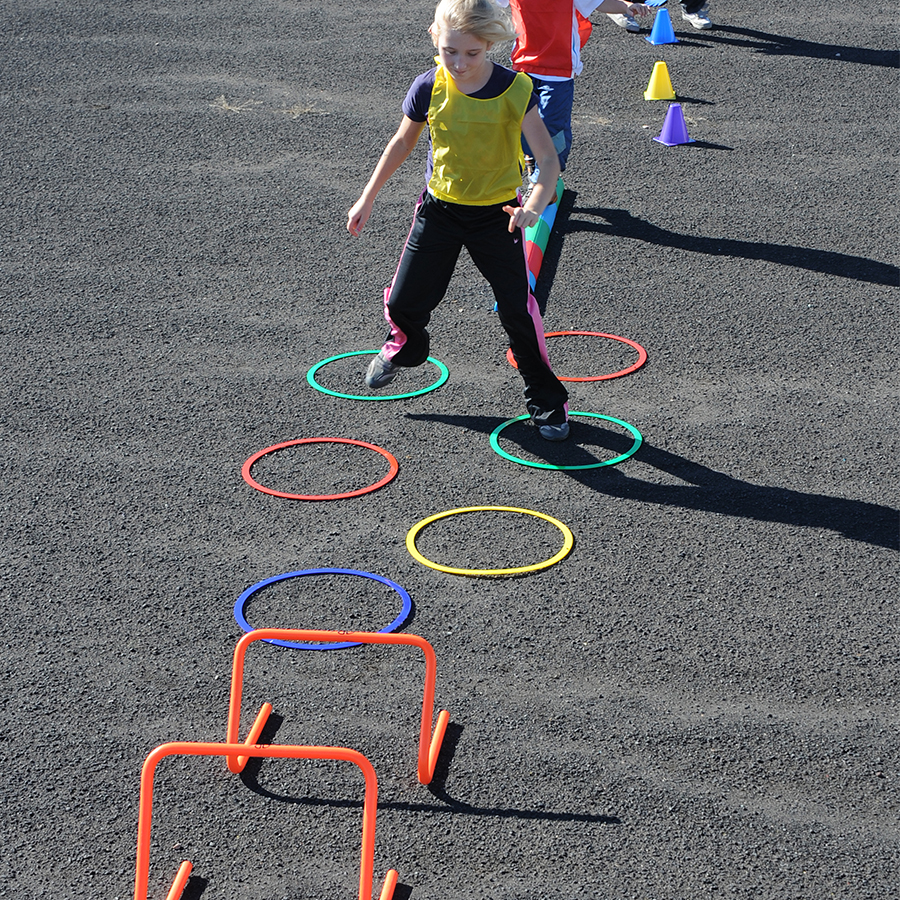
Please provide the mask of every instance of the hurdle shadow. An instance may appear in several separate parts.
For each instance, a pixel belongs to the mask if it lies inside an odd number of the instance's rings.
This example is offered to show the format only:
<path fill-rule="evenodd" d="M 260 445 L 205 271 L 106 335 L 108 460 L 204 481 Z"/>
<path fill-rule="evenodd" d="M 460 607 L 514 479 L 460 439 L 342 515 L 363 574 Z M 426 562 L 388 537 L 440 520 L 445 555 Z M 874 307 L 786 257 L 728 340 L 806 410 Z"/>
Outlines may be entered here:
<path fill-rule="evenodd" d="M 759 485 L 738 479 L 644 442 L 633 458 L 680 480 L 681 484 L 655 484 L 627 475 L 627 464 L 580 470 L 562 470 L 565 474 L 595 491 L 612 497 L 734 517 L 831 531 L 857 542 L 900 550 L 900 511 L 873 503 L 820 494 L 807 493 L 777 486 Z M 540 438 L 535 429 L 523 422 L 504 431 L 504 440 L 518 445 L 519 449 L 553 465 L 581 465 L 596 462 L 598 457 L 624 454 L 633 444 L 632 437 L 622 432 L 573 418 L 571 422 L 572 435 L 578 442 L 603 452 L 595 454 L 569 441 L 551 444 Z M 504 420 L 499 417 L 408 413 L 406 417 L 422 421 L 434 421 L 489 434 Z"/>
<path fill-rule="evenodd" d="M 506 819 L 537 820 L 552 822 L 583 822 L 604 825 L 620 825 L 623 821 L 616 815 L 499 807 L 479 807 L 451 796 L 446 789 L 446 782 L 455 752 L 463 734 L 463 727 L 451 721 L 448 725 L 431 784 L 426 787 L 438 803 L 423 803 L 404 801 L 385 801 L 379 798 L 378 810 L 389 809 L 413 813 L 450 813 Z M 363 809 L 363 801 L 354 799 L 299 797 L 276 793 L 266 788 L 259 780 L 263 760 L 251 758 L 240 776 L 242 782 L 249 790 L 268 799 L 287 804 L 318 807 Z M 259 739 L 259 744 L 272 743 L 276 732 L 283 719 L 273 713 Z M 274 726 L 269 728 L 273 719 L 277 720 Z"/>
<path fill-rule="evenodd" d="M 385 801 L 379 797 L 378 810 L 388 809 L 411 813 L 437 813 L 470 815 L 478 817 L 523 820 L 537 820 L 549 822 L 579 822 L 603 825 L 622 825 L 622 820 L 617 815 L 536 809 L 505 807 L 480 807 L 450 796 L 446 791 L 438 790 L 431 793 L 439 803 L 421 803 L 405 801 Z M 362 800 L 292 796 L 268 791 L 255 777 L 244 783 L 248 788 L 267 799 L 291 805 L 334 808 L 363 809 Z"/>
<path fill-rule="evenodd" d="M 180 897 L 180 900 L 200 900 L 201 897 L 209 883 L 208 879 L 193 875 L 191 875 Z"/>
<path fill-rule="evenodd" d="M 895 266 L 866 258 L 837 252 L 787 245 L 722 238 L 707 237 L 676 232 L 631 215 L 627 210 L 608 208 L 573 208 L 570 212 L 605 219 L 606 223 L 581 219 L 568 219 L 568 231 L 592 232 L 642 241 L 649 244 L 716 256 L 729 256 L 751 260 L 759 260 L 880 285 L 896 287 L 900 281 L 900 270 Z"/>
<path fill-rule="evenodd" d="M 813 59 L 825 59 L 847 63 L 895 69 L 900 68 L 900 53 L 894 49 L 883 50 L 839 44 L 820 43 L 791 36 L 780 35 L 757 30 L 716 24 L 714 29 L 701 34 L 691 31 L 689 40 L 679 36 L 679 42 L 689 46 L 701 47 L 716 43 L 748 49 L 767 55 L 792 56 Z"/>
<path fill-rule="evenodd" d="M 452 766 L 452 760 L 463 733 L 463 726 L 450 722 L 448 726 L 441 752 L 432 782 L 427 787 L 430 793 L 445 804 L 448 810 L 478 816 L 496 816 L 501 818 L 534 819 L 541 819 L 549 821 L 583 821 L 606 825 L 621 824 L 621 820 L 617 816 L 584 814 L 561 812 L 555 813 L 542 810 L 534 810 L 491 808 L 476 807 L 450 795 L 446 788 L 446 781 Z"/>

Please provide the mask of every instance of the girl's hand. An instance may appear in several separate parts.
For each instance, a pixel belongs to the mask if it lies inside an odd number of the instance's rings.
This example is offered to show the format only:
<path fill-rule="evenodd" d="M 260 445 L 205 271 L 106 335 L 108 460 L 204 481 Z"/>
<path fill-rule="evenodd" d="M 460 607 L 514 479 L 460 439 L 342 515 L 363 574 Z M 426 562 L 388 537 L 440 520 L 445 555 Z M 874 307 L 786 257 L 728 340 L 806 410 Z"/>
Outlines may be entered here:
<path fill-rule="evenodd" d="M 360 198 L 348 212 L 347 229 L 350 234 L 354 236 L 359 236 L 370 216 L 372 209 L 372 202 Z"/>
<path fill-rule="evenodd" d="M 628 8 L 628 12 L 633 16 L 645 17 L 646 16 L 652 15 L 654 9 L 642 3 L 631 3 Z"/>
<path fill-rule="evenodd" d="M 501 208 L 510 216 L 508 229 L 511 234 L 518 228 L 525 228 L 533 226 L 540 218 L 539 214 L 524 207 L 508 205 Z"/>

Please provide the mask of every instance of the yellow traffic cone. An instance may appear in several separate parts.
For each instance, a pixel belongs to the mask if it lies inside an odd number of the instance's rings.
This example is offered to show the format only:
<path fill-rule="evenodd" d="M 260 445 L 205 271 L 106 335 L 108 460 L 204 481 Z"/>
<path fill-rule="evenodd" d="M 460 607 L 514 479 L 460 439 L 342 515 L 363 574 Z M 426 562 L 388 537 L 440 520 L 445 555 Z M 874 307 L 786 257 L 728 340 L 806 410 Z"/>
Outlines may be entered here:
<path fill-rule="evenodd" d="M 668 100 L 675 99 L 676 95 L 671 82 L 666 63 L 658 60 L 654 65 L 648 86 L 643 95 L 645 100 Z"/>

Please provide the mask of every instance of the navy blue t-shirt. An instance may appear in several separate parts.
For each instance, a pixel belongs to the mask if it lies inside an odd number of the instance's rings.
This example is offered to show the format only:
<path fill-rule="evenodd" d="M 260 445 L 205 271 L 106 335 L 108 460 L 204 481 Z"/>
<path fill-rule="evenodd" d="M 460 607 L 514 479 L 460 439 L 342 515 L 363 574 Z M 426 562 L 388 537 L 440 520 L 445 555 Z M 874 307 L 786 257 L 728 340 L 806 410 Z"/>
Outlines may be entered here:
<path fill-rule="evenodd" d="M 436 67 L 418 76 L 414 81 L 407 94 L 402 107 L 404 115 L 416 122 L 426 122 L 437 70 Z M 508 89 L 518 73 L 493 62 L 493 70 L 487 82 L 481 89 L 469 95 L 475 99 L 489 100 L 498 97 Z M 538 104 L 538 97 L 533 91 L 526 112 Z"/>

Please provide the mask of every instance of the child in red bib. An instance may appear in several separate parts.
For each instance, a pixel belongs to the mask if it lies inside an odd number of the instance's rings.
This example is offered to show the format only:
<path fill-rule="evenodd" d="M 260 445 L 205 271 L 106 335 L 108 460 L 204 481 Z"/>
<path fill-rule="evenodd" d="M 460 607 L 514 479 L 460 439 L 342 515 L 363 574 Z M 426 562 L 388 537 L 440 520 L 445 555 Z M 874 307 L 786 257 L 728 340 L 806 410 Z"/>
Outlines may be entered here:
<path fill-rule="evenodd" d="M 563 440 L 568 436 L 567 393 L 549 366 L 540 311 L 529 289 L 523 228 L 534 225 L 553 196 L 560 168 L 556 150 L 538 112 L 529 77 L 492 63 L 486 55 L 493 43 L 515 37 L 506 17 L 492 0 L 440 0 L 430 30 L 437 52 L 437 67 L 416 78 L 403 104 L 404 119 L 385 149 L 360 198 L 348 213 L 347 231 L 358 237 L 369 218 L 376 194 L 408 156 L 427 126 L 430 135 L 425 189 L 417 204 L 413 224 L 392 283 L 385 292 L 385 316 L 390 328 L 388 339 L 369 367 L 365 383 L 374 390 L 387 385 L 403 367 L 421 366 L 429 354 L 428 322 L 444 295 L 463 246 L 493 288 L 500 320 L 507 333 L 525 388 L 526 409 L 547 440 Z M 523 158 L 520 139 L 524 136 L 540 164 L 540 176 L 524 206 L 518 200 Z"/>
<path fill-rule="evenodd" d="M 592 32 L 589 17 L 594 10 L 611 14 L 621 14 L 634 21 L 633 15 L 645 15 L 650 11 L 646 5 L 625 0 L 496 0 L 500 6 L 509 6 L 517 36 L 511 55 L 512 69 L 527 73 L 533 80 L 539 99 L 539 111 L 559 154 L 561 168 L 564 172 L 572 144 L 572 111 L 574 96 L 574 79 L 583 69 L 580 52 Z M 532 168 L 530 149 L 526 146 L 525 150 Z"/>

